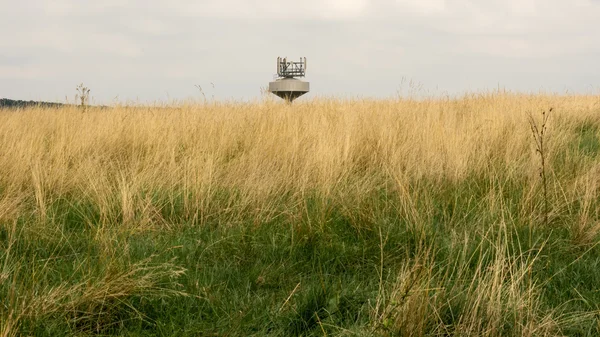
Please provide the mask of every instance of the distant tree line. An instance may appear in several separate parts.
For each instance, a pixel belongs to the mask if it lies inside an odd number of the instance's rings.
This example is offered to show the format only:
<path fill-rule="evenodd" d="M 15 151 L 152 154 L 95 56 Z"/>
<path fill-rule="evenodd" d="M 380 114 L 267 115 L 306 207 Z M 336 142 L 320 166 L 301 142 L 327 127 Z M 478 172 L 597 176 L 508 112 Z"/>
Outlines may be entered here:
<path fill-rule="evenodd" d="M 0 108 L 14 108 L 37 107 L 52 107 L 57 108 L 65 105 L 61 103 L 44 102 L 36 101 L 11 100 L 11 99 L 2 98 L 0 101 Z"/>

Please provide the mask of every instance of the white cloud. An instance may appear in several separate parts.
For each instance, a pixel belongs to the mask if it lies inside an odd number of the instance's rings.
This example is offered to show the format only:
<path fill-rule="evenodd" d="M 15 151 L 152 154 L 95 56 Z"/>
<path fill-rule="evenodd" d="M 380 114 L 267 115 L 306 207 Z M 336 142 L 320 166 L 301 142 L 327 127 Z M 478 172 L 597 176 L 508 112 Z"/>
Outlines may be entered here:
<path fill-rule="evenodd" d="M 74 30 L 65 31 L 64 29 L 55 27 L 44 30 L 36 31 L 19 32 L 12 34 L 10 38 L 0 38 L 0 47 L 8 49 L 43 50 L 50 50 L 62 53 L 67 55 L 74 53 L 87 53 L 91 52 L 95 53 L 108 54 L 124 57 L 138 57 L 141 53 L 141 49 L 134 40 L 125 35 L 112 33 L 94 32 L 90 32 Z"/>
<path fill-rule="evenodd" d="M 314 90 L 335 90 L 354 93 L 395 92 L 394 84 L 404 77 L 418 81 L 426 79 L 433 85 L 446 83 L 455 91 L 471 87 L 476 83 L 496 83 L 503 78 L 513 79 L 522 88 L 537 88 L 538 78 L 521 74 L 535 71 L 545 75 L 547 68 L 562 74 L 554 79 L 557 86 L 567 79 L 586 81 L 598 72 L 596 65 L 600 52 L 600 27 L 597 21 L 600 16 L 600 1 L 584 0 L 310 0 L 294 2 L 271 0 L 112 0 L 99 1 L 63 0 L 38 0 L 16 1 L 0 0 L 3 18 L 0 22 L 0 80 L 0 89 L 21 90 L 10 84 L 19 79 L 28 82 L 22 87 L 35 88 L 40 79 L 52 79 L 57 96 L 62 91 L 71 92 L 74 78 L 92 82 L 94 89 L 104 86 L 108 100 L 116 96 L 155 99 L 154 95 L 168 90 L 174 96 L 177 91 L 195 90 L 193 84 L 209 86 L 209 82 L 224 82 L 219 86 L 229 97 L 250 95 L 271 78 L 276 56 L 307 56 L 309 60 L 309 77 L 315 79 Z M 470 72 L 461 82 L 453 78 Z M 41 90 L 35 97 L 44 97 Z M 543 85 L 552 82 L 546 78 Z"/>
<path fill-rule="evenodd" d="M 368 4 L 366 0 L 327 0 L 325 1 L 317 1 L 309 2 L 309 8 L 318 9 L 314 12 L 318 13 L 320 12 L 323 18 L 354 18 L 363 16 L 366 12 L 368 8 Z"/>
<path fill-rule="evenodd" d="M 41 2 L 40 6 L 43 10 L 45 14 L 52 16 L 62 16 L 85 15 L 96 15 L 115 9 L 143 4 L 143 2 L 135 1 L 140 3 L 135 4 L 134 1 L 124 0 L 113 0 L 91 1 L 63 0 L 39 0 L 31 7 L 35 7 L 38 2 Z"/>
<path fill-rule="evenodd" d="M 541 1 L 537 0 L 495 0 L 474 2 L 463 0 L 459 0 L 451 7 L 445 15 L 446 20 L 440 22 L 447 31 L 457 34 L 527 34 L 556 32 L 557 33 L 583 33 L 587 32 L 596 25 L 597 19 L 600 15 L 600 6 L 588 0 L 574 0 L 570 1 L 554 0 Z"/>
<path fill-rule="evenodd" d="M 124 35 L 111 33 L 93 33 L 91 34 L 79 34 L 74 37 L 77 41 L 74 41 L 76 45 L 79 43 L 81 47 L 90 51 L 110 54 L 123 57 L 134 58 L 141 55 L 142 50 L 134 40 Z"/>
<path fill-rule="evenodd" d="M 10 80 L 13 79 L 26 79 L 33 80 L 38 79 L 42 77 L 55 76 L 60 75 L 55 71 L 50 68 L 38 65 L 0 65 L 0 79 Z"/>
<path fill-rule="evenodd" d="M 170 25 L 161 20 L 155 18 L 145 17 L 135 17 L 125 23 L 125 25 L 133 31 L 138 32 L 143 34 L 154 35 L 161 35 L 169 33 L 176 32 L 172 24 Z"/>
<path fill-rule="evenodd" d="M 179 15 L 209 18 L 266 19 L 280 20 L 309 19 L 351 19 L 365 16 L 368 10 L 369 4 L 368 0 L 308 0 L 293 2 L 270 0 L 208 0 L 202 1 L 180 0 L 172 0 L 167 10 L 171 11 Z M 157 0 L 151 2 L 152 6 L 161 6 Z"/>
<path fill-rule="evenodd" d="M 396 4 L 400 7 L 401 10 L 407 10 L 411 12 L 415 12 L 425 14 L 434 14 L 443 12 L 446 8 L 446 0 L 396 0 Z"/>
<path fill-rule="evenodd" d="M 67 0 L 57 0 L 50 2 L 43 2 L 42 6 L 46 14 L 56 16 L 68 15 L 72 13 L 74 9 L 74 2 Z"/>

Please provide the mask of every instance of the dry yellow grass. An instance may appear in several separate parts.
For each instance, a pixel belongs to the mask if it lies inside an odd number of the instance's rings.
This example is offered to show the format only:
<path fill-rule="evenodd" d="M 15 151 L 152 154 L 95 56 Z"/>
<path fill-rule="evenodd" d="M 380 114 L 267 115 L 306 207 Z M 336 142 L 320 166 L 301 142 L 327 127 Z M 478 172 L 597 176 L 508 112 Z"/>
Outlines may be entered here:
<path fill-rule="evenodd" d="M 458 181 L 467 176 L 501 168 L 506 176 L 527 176 L 535 185 L 538 167 L 527 122 L 527 112 L 537 113 L 543 109 L 554 108 L 550 129 L 550 158 L 564 145 L 573 140 L 573 128 L 589 119 L 596 119 L 600 106 L 598 96 L 571 96 L 494 94 L 490 93 L 451 99 L 369 101 L 365 100 L 321 100 L 302 102 L 290 106 L 270 101 L 244 104 L 221 103 L 163 108 L 119 107 L 82 113 L 77 108 L 53 109 L 31 109 L 0 112 L 0 185 L 4 189 L 0 204 L 0 218 L 14 218 L 21 198 L 30 197 L 36 199 L 37 211 L 43 218 L 50 198 L 66 194 L 81 194 L 94 199 L 100 205 L 108 205 L 110 200 L 119 198 L 126 225 L 135 210 L 145 210 L 148 222 L 152 222 L 152 205 L 138 198 L 139 192 L 149 188 L 184 191 L 186 212 L 199 212 L 199 217 L 210 210 L 210 196 L 220 188 L 235 188 L 252 207 L 268 210 L 268 205 L 262 204 L 283 191 L 301 195 L 309 191 L 318 191 L 326 195 L 338 187 L 359 193 L 376 187 L 391 177 L 399 183 L 423 179 Z M 580 179 L 593 179 L 598 169 L 592 161 L 577 171 Z M 576 186 L 574 179 L 561 188 L 567 192 Z M 103 212 L 108 219 L 112 211 L 107 207 Z"/>
<path fill-rule="evenodd" d="M 392 206 L 369 204 L 368 196 L 384 188 L 396 195 L 398 211 L 415 233 L 432 221 L 435 208 L 426 188 L 414 188 L 421 181 L 438 184 L 467 182 L 470 176 L 490 179 L 492 188 L 482 200 L 475 200 L 503 220 L 489 240 L 496 240 L 491 267 L 478 262 L 472 283 L 462 290 L 472 307 L 453 327 L 453 333 L 502 335 L 503 314 L 508 310 L 530 324 L 516 329 L 523 335 L 552 335 L 559 331 L 552 311 L 538 316 L 538 287 L 529 276 L 537 255 L 511 255 L 503 217 L 505 182 L 511 179 L 524 184 L 517 208 L 521 217 L 530 220 L 532 226 L 540 225 L 539 166 L 527 118 L 553 107 L 549 128 L 548 145 L 551 209 L 550 218 L 557 221 L 566 213 L 577 214 L 577 223 L 558 223 L 571 231 L 575 247 L 595 246 L 600 228 L 596 206 L 600 185 L 600 164 L 595 156 L 578 155 L 578 129 L 590 123 L 598 125 L 600 118 L 600 96 L 531 95 L 504 93 L 471 94 L 460 98 L 367 100 L 315 99 L 288 105 L 269 100 L 252 103 L 230 103 L 222 102 L 164 107 L 117 107 L 105 109 L 90 109 L 83 114 L 78 108 L 0 110 L 0 227 L 8 234 L 5 261 L 0 261 L 0 282 L 14 282 L 23 262 L 10 255 L 12 238 L 18 235 L 58 240 L 60 229 L 50 229 L 49 207 L 59 199 L 91 201 L 100 214 L 99 224 L 88 227 L 108 264 L 121 266 L 116 279 L 99 279 L 40 290 L 49 301 L 30 294 L 28 306 L 14 293 L 11 310 L 4 312 L 6 322 L 0 325 L 0 335 L 14 334 L 19 317 L 48 315 L 68 307 L 101 307 L 106 299 L 121 296 L 101 293 L 123 288 L 123 295 L 156 289 L 153 276 L 178 275 L 184 272 L 174 266 L 157 270 L 132 263 L 116 262 L 128 247 L 115 245 L 123 238 L 140 232 L 173 230 L 185 225 L 165 219 L 163 210 L 181 202 L 180 217 L 202 225 L 209 219 L 218 219 L 222 226 L 235 226 L 239 218 L 251 218 L 257 226 L 279 217 L 304 218 L 306 196 L 335 199 L 357 227 L 372 222 L 374 208 Z M 435 275 L 431 253 L 428 249 L 406 263 L 388 291 L 381 291 L 372 314 L 374 324 L 420 336 L 439 320 L 436 310 L 452 297 L 448 283 L 461 275 L 468 258 L 449 275 Z M 16 224 L 25 211 L 40 221 Z M 474 239 L 467 235 L 451 240 L 458 245 Z M 223 192 L 234 193 L 236 198 L 219 199 Z M 166 198 L 154 199 L 152 193 L 162 193 Z M 443 334 L 446 327 L 440 324 L 436 331 Z M 323 226 L 326 221 L 317 221 L 314 226 Z M 324 220 L 329 210 L 322 209 Z"/>

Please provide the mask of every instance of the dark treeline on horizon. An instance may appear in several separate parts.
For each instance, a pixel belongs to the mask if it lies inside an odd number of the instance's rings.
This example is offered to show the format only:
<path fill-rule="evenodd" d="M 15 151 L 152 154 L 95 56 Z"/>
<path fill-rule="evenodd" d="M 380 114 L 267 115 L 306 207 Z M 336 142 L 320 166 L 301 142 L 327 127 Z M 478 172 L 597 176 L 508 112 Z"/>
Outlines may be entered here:
<path fill-rule="evenodd" d="M 0 108 L 18 108 L 33 107 L 37 106 L 42 107 L 55 107 L 57 108 L 65 105 L 61 103 L 47 102 L 33 101 L 13 100 L 4 98 L 0 98 Z"/>

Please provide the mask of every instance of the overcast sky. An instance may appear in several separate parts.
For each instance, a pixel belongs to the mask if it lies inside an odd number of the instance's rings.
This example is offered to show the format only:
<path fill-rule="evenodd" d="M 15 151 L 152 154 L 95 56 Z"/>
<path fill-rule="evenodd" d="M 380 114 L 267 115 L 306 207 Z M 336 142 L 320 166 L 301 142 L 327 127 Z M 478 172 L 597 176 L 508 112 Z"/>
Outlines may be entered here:
<path fill-rule="evenodd" d="M 517 91 L 600 92 L 600 0 L 308 0 L 286 1 L 264 0 L 96 0 L 0 0 L 0 98 L 64 101 L 73 99 L 76 85 L 82 82 L 90 88 L 95 102 L 105 104 L 129 101 L 148 102 L 201 97 L 195 84 L 202 87 L 208 99 L 251 99 L 260 96 L 260 92 L 273 78 L 277 55 L 295 59 L 304 56 L 308 59 L 307 75 L 313 96 L 334 95 L 365 97 L 388 97 L 417 91 L 437 95 L 489 90 L 498 86 Z"/>

